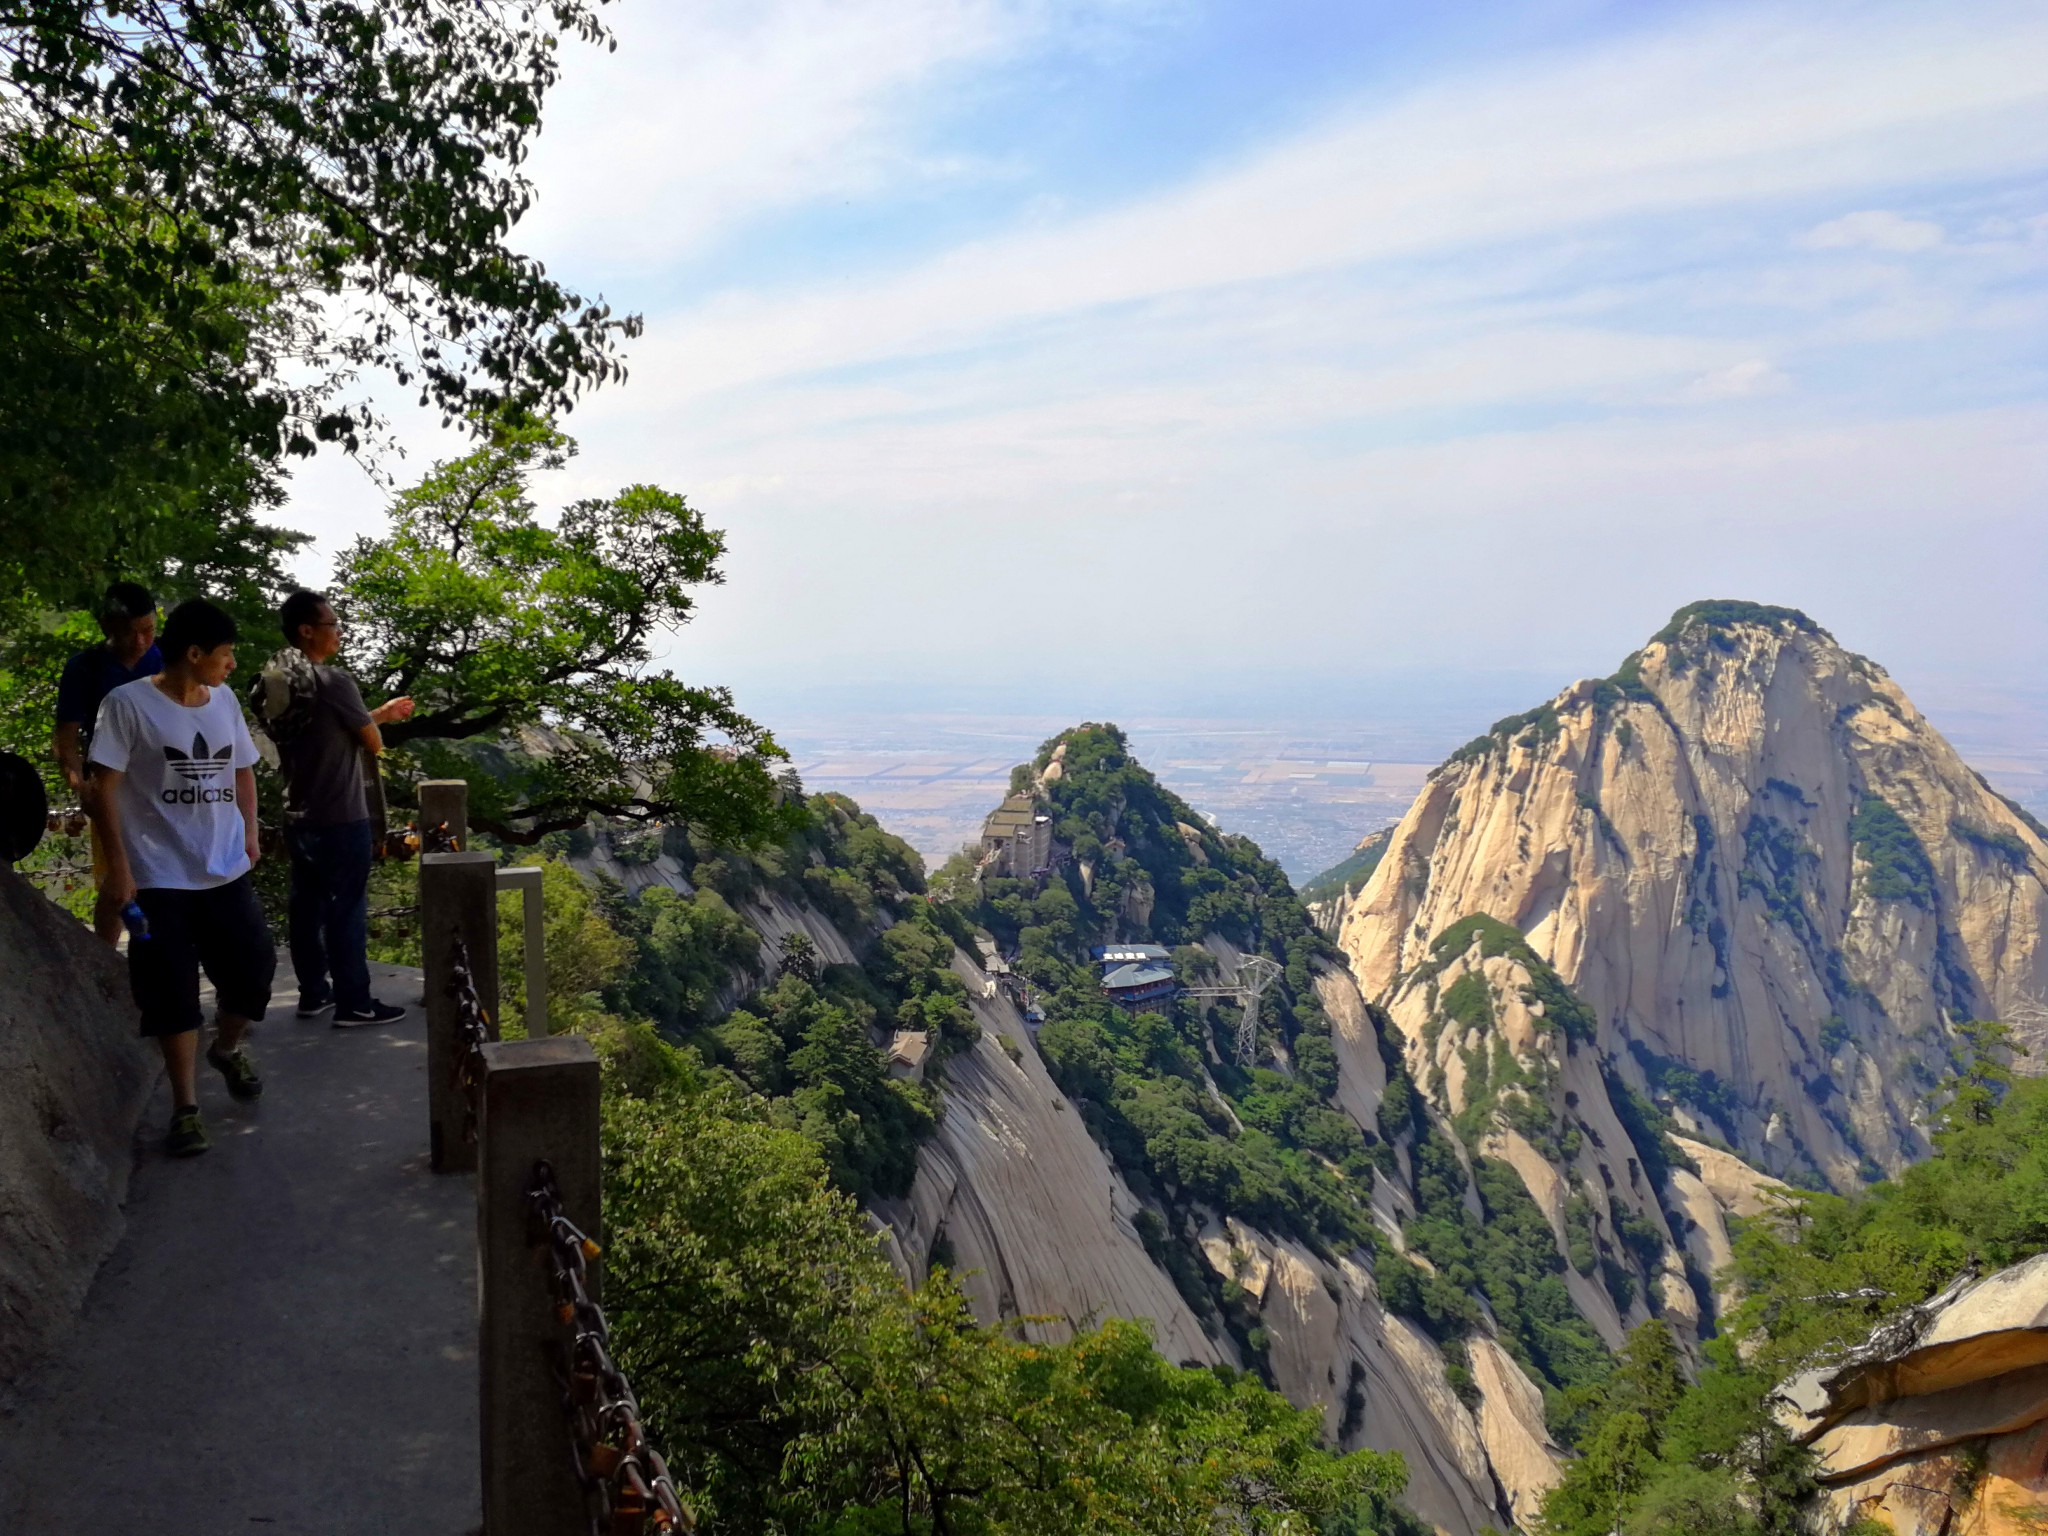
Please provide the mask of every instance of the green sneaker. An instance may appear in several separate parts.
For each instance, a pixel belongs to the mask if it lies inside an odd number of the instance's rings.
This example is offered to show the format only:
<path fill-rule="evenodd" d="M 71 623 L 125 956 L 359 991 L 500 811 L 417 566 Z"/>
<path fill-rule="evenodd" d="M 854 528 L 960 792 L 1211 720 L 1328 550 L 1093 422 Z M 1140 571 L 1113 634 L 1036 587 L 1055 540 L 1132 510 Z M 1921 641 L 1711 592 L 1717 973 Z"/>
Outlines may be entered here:
<path fill-rule="evenodd" d="M 195 1106 L 175 1110 L 166 1141 L 166 1150 L 169 1156 L 179 1158 L 195 1156 L 208 1151 L 210 1144 L 199 1109 Z"/>
<path fill-rule="evenodd" d="M 206 1053 L 206 1061 L 222 1074 L 229 1092 L 234 1098 L 245 1101 L 260 1098 L 264 1085 L 246 1049 L 239 1047 L 231 1052 L 220 1052 L 217 1047 L 210 1046 Z"/>

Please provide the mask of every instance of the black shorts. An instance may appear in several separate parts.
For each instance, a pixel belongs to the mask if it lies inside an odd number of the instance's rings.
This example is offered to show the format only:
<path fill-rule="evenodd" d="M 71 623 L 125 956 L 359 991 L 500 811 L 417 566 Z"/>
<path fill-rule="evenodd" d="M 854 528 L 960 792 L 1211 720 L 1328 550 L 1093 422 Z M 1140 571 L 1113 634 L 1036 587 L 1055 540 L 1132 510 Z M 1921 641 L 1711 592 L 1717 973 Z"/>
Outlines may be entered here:
<path fill-rule="evenodd" d="M 149 938 L 129 941 L 129 965 L 132 994 L 141 1012 L 141 1034 L 146 1037 L 170 1036 L 197 1029 L 202 1022 L 200 970 L 213 984 L 221 1011 L 255 1021 L 267 1010 L 276 964 L 275 950 L 251 877 L 246 875 L 227 884 L 202 890 L 140 889 L 136 898 L 149 922 Z"/>

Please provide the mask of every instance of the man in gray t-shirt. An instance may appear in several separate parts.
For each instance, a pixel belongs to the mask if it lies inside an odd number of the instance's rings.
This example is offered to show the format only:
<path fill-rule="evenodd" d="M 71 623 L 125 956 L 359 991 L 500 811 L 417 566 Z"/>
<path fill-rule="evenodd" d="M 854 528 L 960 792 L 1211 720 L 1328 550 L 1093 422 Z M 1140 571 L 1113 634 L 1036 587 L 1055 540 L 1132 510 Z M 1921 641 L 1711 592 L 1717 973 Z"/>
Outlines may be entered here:
<path fill-rule="evenodd" d="M 355 680 L 341 669 L 324 664 L 340 651 L 339 622 L 325 596 L 300 590 L 286 599 L 279 618 L 287 639 L 314 665 L 315 697 L 311 719 L 278 749 L 286 788 L 286 839 L 291 868 L 289 912 L 290 951 L 300 987 L 299 1018 L 318 1017 L 332 1007 L 335 1027 L 392 1022 L 405 1016 L 405 1010 L 372 997 L 367 960 L 367 883 L 375 849 L 364 781 L 382 747 L 380 725 L 409 718 L 413 708 L 410 698 L 395 699 L 375 709 L 366 708 Z"/>
<path fill-rule="evenodd" d="M 366 727 L 374 731 L 377 723 L 366 707 L 354 678 L 339 668 L 317 664 L 312 668 L 316 684 L 314 712 L 302 731 L 278 747 L 285 778 L 287 823 L 293 827 L 330 827 L 370 820 L 365 788 Z"/>

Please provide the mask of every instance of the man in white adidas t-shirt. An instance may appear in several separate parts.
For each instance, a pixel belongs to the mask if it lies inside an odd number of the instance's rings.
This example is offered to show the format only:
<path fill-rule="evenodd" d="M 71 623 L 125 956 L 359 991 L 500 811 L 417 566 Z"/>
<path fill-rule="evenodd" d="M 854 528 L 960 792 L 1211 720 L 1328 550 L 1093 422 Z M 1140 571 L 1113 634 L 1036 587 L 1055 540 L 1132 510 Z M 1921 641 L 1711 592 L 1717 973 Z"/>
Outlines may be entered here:
<path fill-rule="evenodd" d="M 196 1071 L 201 969 L 214 986 L 218 1005 L 214 1041 L 205 1054 L 235 1098 L 258 1098 L 263 1084 L 241 1043 L 247 1027 L 268 1008 L 276 954 L 249 872 L 259 856 L 254 765 L 258 757 L 236 698 L 224 683 L 234 668 L 234 619 L 212 603 L 194 598 L 172 610 L 162 632 L 163 672 L 110 691 L 100 708 L 90 751 L 100 789 L 96 813 L 109 857 L 109 900 L 139 905 L 149 931 L 130 938 L 129 969 L 143 1036 L 157 1039 L 165 1059 L 174 1109 L 167 1147 L 172 1156 L 193 1156 L 209 1146 L 197 1103 Z"/>

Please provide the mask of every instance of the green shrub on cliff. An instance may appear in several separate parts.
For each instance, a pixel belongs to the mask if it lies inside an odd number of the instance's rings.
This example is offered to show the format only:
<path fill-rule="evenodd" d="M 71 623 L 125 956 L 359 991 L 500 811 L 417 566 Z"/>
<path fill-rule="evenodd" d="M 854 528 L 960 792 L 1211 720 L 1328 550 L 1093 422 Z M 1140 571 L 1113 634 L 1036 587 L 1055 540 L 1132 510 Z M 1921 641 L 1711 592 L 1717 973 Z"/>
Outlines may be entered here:
<path fill-rule="evenodd" d="M 1710 637 L 1720 635 L 1737 626 L 1748 626 L 1825 637 L 1827 632 L 1800 610 L 1742 600 L 1702 600 L 1682 606 L 1652 638 L 1652 643 L 1674 643 L 1691 631 L 1702 630 Z"/>
<path fill-rule="evenodd" d="M 1863 892 L 1876 900 L 1902 902 L 1931 911 L 1936 903 L 1936 883 L 1932 865 L 1916 834 L 1900 814 L 1878 795 L 1864 794 L 1851 816 L 1849 831 L 1856 856 L 1866 864 Z"/>

